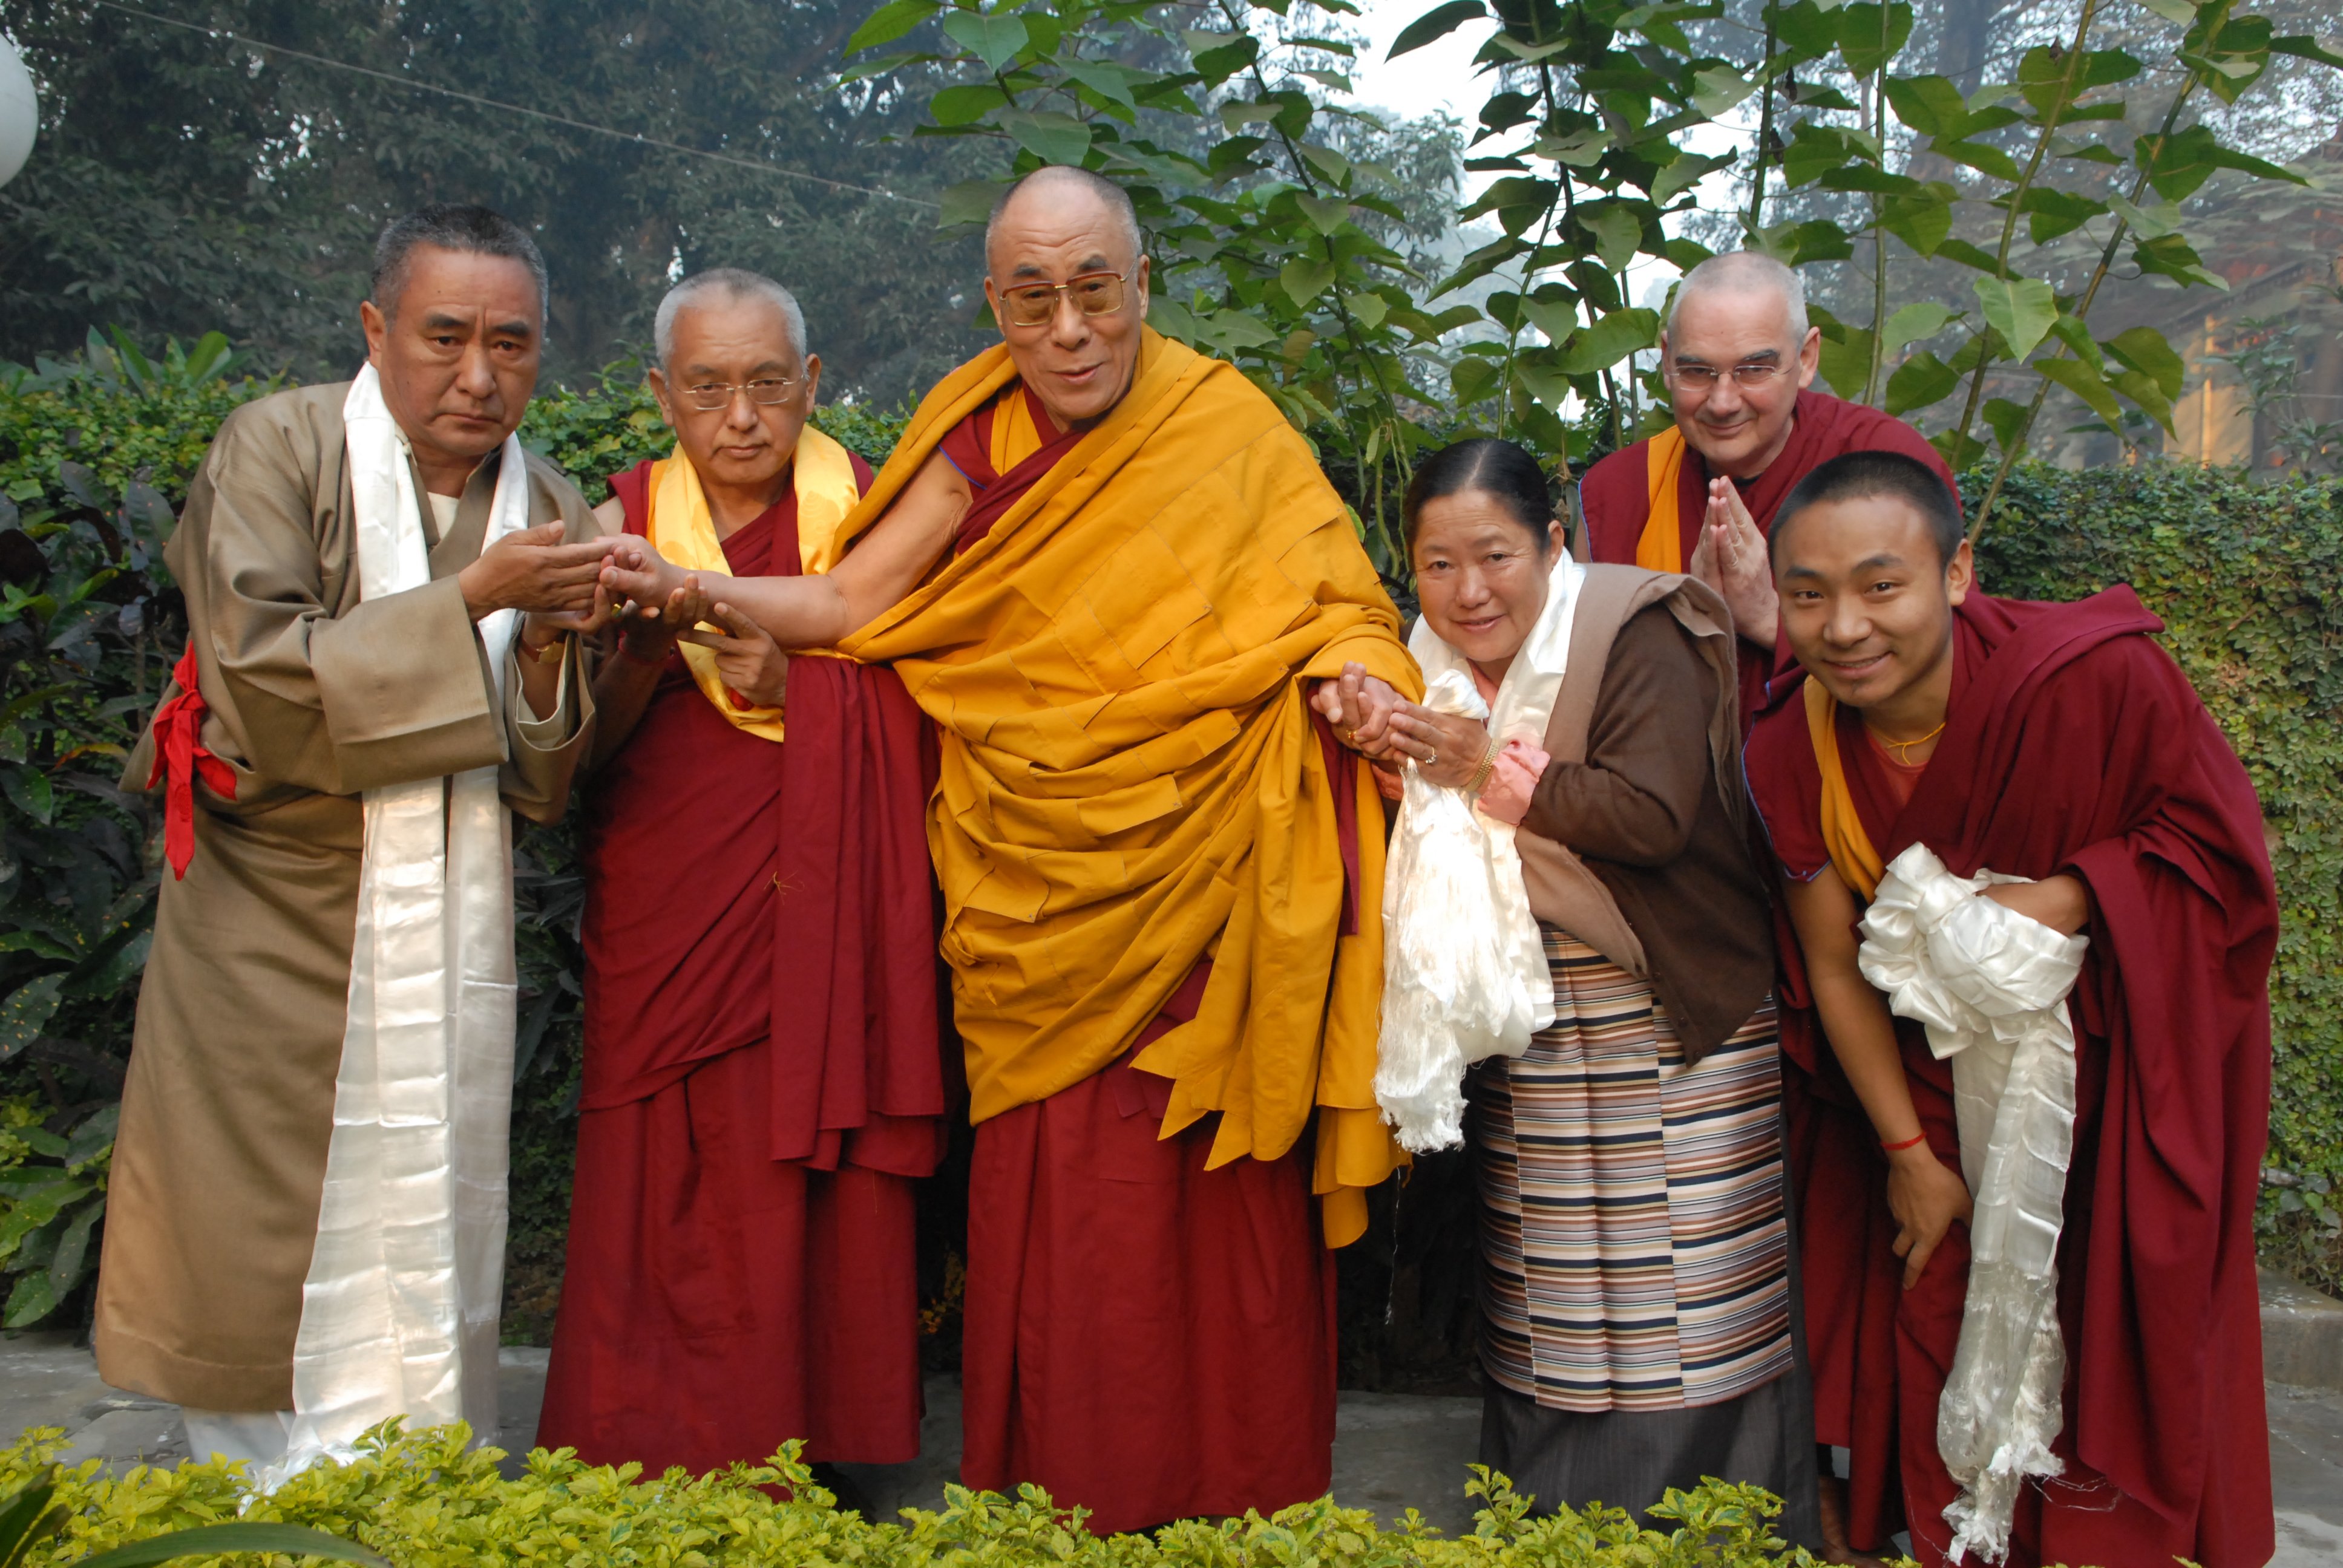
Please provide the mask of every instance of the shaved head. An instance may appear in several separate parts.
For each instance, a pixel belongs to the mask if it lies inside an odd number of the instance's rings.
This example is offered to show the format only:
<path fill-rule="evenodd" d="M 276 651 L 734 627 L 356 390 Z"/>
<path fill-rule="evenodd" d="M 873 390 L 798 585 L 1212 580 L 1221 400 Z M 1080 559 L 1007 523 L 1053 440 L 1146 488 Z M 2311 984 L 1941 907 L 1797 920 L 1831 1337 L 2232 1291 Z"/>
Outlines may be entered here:
<path fill-rule="evenodd" d="M 1791 340 L 1803 339 L 1808 328 L 1804 284 L 1795 270 L 1773 257 L 1755 252 L 1741 252 L 1718 255 L 1695 266 L 1681 281 L 1670 307 L 1666 327 L 1673 335 L 1686 302 L 1696 297 L 1768 296 L 1779 300 L 1786 317 Z"/>
<path fill-rule="evenodd" d="M 1071 166 L 1046 166 L 1024 176 L 1004 190 L 993 206 L 986 227 L 986 256 L 989 270 L 994 264 L 995 239 L 1005 220 L 1030 205 L 1045 200 L 1087 199 L 1107 209 L 1112 228 L 1128 243 L 1129 254 L 1119 266 L 1138 260 L 1142 249 L 1142 239 L 1132 200 L 1119 184 L 1095 173 Z"/>

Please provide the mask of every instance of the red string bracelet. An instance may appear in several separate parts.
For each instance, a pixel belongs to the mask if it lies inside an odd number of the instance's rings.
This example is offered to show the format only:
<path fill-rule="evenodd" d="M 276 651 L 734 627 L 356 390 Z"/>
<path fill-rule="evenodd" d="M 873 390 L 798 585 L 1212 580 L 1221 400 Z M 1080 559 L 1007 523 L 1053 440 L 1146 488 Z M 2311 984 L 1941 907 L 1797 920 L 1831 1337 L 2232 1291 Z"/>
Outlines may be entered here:
<path fill-rule="evenodd" d="M 1925 1131 L 1903 1141 L 1895 1143 L 1882 1142 L 1880 1146 L 1885 1152 L 1896 1152 L 1913 1148 L 1924 1142 L 1926 1139 Z"/>

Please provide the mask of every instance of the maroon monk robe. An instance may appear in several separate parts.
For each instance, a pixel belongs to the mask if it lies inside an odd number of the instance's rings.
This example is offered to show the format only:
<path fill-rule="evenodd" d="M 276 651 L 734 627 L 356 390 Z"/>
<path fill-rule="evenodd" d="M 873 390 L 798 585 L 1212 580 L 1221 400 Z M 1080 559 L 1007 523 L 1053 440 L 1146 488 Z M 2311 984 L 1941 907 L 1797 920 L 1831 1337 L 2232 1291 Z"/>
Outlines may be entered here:
<path fill-rule="evenodd" d="M 568 1262 L 539 1438 L 597 1462 L 641 1461 L 650 1472 L 763 1460 L 789 1438 L 805 1438 L 809 1459 L 892 1463 L 916 1457 L 920 1411 L 912 1182 L 936 1166 L 944 1102 L 934 1003 L 931 884 L 920 819 L 932 763 L 932 734 L 892 672 L 812 656 L 790 661 L 785 745 L 739 730 L 701 693 L 679 654 L 670 654 L 639 725 L 597 778 L 583 838 L 586 972 L 585 1070 Z M 799 569 L 793 493 L 722 542 L 736 575 L 795 575 Z M 649 465 L 613 479 L 631 534 L 643 532 Z"/>
<path fill-rule="evenodd" d="M 2090 946 L 2070 1003 L 2077 1037 L 2078 1108 L 2060 1251 L 2060 1315 L 2069 1363 L 2057 1452 L 2066 1473 L 2021 1495 L 2010 1562 L 2133 1564 L 2189 1558 L 2213 1568 L 2264 1563 L 2274 1544 L 2251 1220 L 2266 1133 L 2270 1068 L 2267 977 L 2278 931 L 2275 898 L 2252 785 L 2209 714 L 2150 634 L 2162 626 L 2122 587 L 2067 607 L 1971 597 L 1957 613 L 1956 682 L 1947 728 L 1907 807 L 1894 811 L 1890 781 L 1855 713 L 1841 710 L 1840 751 L 1858 815 L 1884 859 L 1925 841 L 1958 874 L 2076 875 L 2091 891 Z M 1875 1550 L 1893 1528 L 1897 1491 L 1921 1560 L 1942 1563 L 1951 1536 L 1941 1512 L 1956 1493 L 1935 1445 L 1937 1404 L 1958 1338 L 1966 1280 L 1967 1231 L 1956 1225 L 1912 1292 L 1901 1292 L 1877 1141 L 1821 1038 L 1793 941 L 1784 941 L 1784 1009 L 1819 1435 L 1855 1449 L 1850 1536 Z M 1819 777 L 1801 702 L 1791 700 L 1761 721 L 1748 749 L 1752 788 L 1788 873 L 1811 878 L 1827 858 L 1819 829 Z M 1933 1060 L 1916 1026 L 1898 1020 L 1903 1059 L 1931 1149 L 1952 1169 L 1960 1163 L 1948 1067 Z"/>
<path fill-rule="evenodd" d="M 1855 450 L 1891 450 L 1923 460 L 1953 486 L 1954 477 L 1939 453 L 1908 423 L 1868 407 L 1808 388 L 1798 393 L 1790 437 L 1783 451 L 1760 477 L 1735 482 L 1758 529 L 1768 534 L 1780 504 L 1797 481 L 1829 458 Z M 1600 459 L 1584 475 L 1579 492 L 1594 561 L 1635 565 L 1638 544 L 1650 513 L 1649 438 Z M 1679 471 L 1677 497 L 1682 557 L 1688 569 L 1705 518 L 1711 473 L 1697 449 L 1687 443 Z M 1778 642 L 1770 661 L 1754 644 L 1737 641 L 1744 728 L 1763 713 L 1768 682 L 1795 665 L 1785 642 Z"/>
<path fill-rule="evenodd" d="M 1172 1082 L 1131 1067 L 1129 1054 L 1092 1078 L 978 1124 L 972 1160 L 963 1350 L 963 1483 L 1004 1493 L 1027 1481 L 1043 1486 L 1060 1505 L 1084 1507 L 1097 1533 L 1132 1531 L 1185 1517 L 1272 1510 L 1324 1494 L 1330 1484 L 1335 1398 L 1334 1272 L 1312 1197 L 1307 1139 L 1274 1162 L 1245 1159 L 1206 1171 L 1215 1119 L 1160 1137 Z M 1048 437 L 1054 426 L 1036 400 L 1029 406 L 1046 445 L 1003 477 L 990 465 L 991 407 L 964 420 L 941 445 L 977 492 L 955 546 L 966 551 L 1081 438 L 1080 430 Z M 1201 964 L 1133 1043 L 1132 1053 L 1195 1014 L 1210 970 Z M 1338 788 L 1346 863 L 1356 865 L 1355 791 Z M 1322 741 L 1347 769 L 1356 762 L 1321 724 Z"/>

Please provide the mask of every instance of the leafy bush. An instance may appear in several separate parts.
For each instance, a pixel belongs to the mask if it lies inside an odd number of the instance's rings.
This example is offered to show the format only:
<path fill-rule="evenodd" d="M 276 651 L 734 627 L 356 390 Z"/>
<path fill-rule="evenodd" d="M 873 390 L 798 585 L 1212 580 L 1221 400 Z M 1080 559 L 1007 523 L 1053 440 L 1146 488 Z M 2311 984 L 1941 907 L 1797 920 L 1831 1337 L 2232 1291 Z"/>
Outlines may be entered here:
<path fill-rule="evenodd" d="M 1768 1524 L 1781 1505 L 1756 1487 L 1712 1483 L 1670 1497 L 1653 1512 L 1676 1522 L 1669 1533 L 1638 1528 L 1615 1509 L 1527 1518 L 1528 1502 L 1483 1470 L 1467 1490 L 1485 1499 L 1474 1533 L 1450 1541 L 1415 1518 L 1384 1531 L 1371 1513 L 1321 1500 L 1262 1518 L 1175 1523 L 1147 1536 L 1096 1537 L 1031 1485 L 1014 1500 L 950 1487 L 942 1513 L 908 1510 L 900 1523 L 839 1512 L 789 1445 L 767 1466 L 739 1466 L 696 1479 L 679 1471 L 646 1481 L 637 1466 L 588 1467 L 568 1452 L 534 1451 L 518 1478 L 504 1479 L 496 1449 L 468 1450 L 462 1426 L 412 1434 L 369 1434 L 354 1463 L 307 1471 L 268 1497 L 252 1499 L 236 1473 L 215 1463 L 136 1469 L 109 1480 L 95 1460 L 64 1474 L 55 1498 L 68 1513 L 61 1533 L 24 1559 L 27 1568 L 50 1568 L 169 1529 L 235 1519 L 306 1525 L 376 1548 L 405 1568 L 535 1564 L 605 1568 L 769 1568 L 777 1563 L 904 1568 L 950 1563 L 1008 1568 L 1079 1563 L 1096 1568 L 1233 1568 L 1242 1563 L 1316 1563 L 1330 1568 L 1741 1568 L 1814 1562 L 1803 1550 L 1786 1554 Z M 52 1428 L 0 1454 L 0 1487 L 40 1473 L 63 1441 Z"/>
<path fill-rule="evenodd" d="M 2328 1198 L 2343 1176 L 2343 482 L 2252 486 L 2236 473 L 2185 467 L 2150 466 L 2085 472 L 2022 469 L 2006 485 L 1996 528 L 1981 543 L 1981 574 L 1987 591 L 2066 600 L 2126 580 L 2169 627 L 2163 639 L 2206 699 L 2248 769 L 2261 799 L 2281 899 L 2282 928 L 2272 990 L 2276 1050 L 2270 1148 L 2261 1219 L 2264 1251 L 2276 1263 L 2343 1291 L 2343 1212 Z"/>

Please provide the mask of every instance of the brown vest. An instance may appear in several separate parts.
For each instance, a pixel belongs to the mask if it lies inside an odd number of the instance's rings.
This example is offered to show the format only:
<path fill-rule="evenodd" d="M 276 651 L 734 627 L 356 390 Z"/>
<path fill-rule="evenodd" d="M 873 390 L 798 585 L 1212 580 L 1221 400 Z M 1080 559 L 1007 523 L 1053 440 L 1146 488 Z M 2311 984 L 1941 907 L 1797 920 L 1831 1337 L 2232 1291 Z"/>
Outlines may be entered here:
<path fill-rule="evenodd" d="M 1736 657 L 1730 612 L 1715 591 L 1686 575 L 1656 573 L 1627 565 L 1587 564 L 1574 609 L 1564 677 L 1544 736 L 1544 748 L 1554 762 L 1584 763 L 1592 721 L 1613 643 L 1630 617 L 1661 600 L 1693 637 L 1718 673 L 1718 701 L 1708 728 L 1711 759 L 1727 809 L 1736 812 L 1743 795 L 1738 788 L 1739 731 Z M 1640 980 L 1651 979 L 1644 946 L 1608 889 L 1574 851 L 1552 839 L 1524 830 L 1515 835 L 1532 911 L 1540 920 L 1563 928 Z"/>

